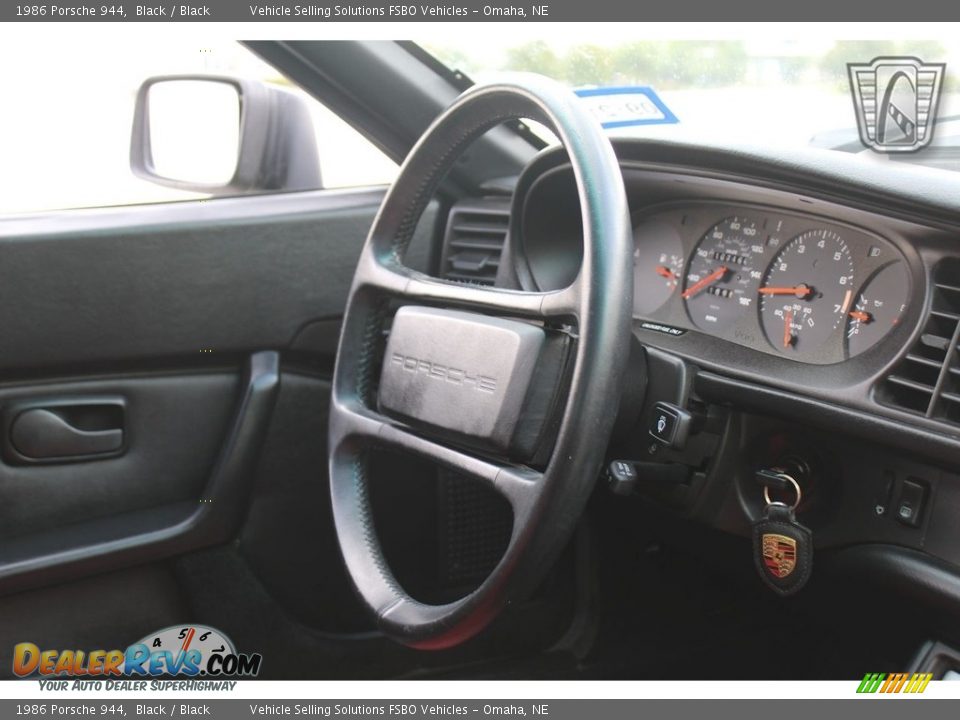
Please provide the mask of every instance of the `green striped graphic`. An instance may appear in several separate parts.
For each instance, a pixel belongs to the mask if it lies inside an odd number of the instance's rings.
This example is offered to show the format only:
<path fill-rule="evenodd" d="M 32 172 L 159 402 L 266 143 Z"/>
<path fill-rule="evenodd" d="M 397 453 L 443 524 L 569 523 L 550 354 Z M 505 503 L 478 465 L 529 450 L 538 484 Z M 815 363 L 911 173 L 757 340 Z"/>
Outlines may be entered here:
<path fill-rule="evenodd" d="M 886 677 L 886 673 L 867 673 L 864 677 L 856 692 L 859 693 L 875 693 L 879 688 Z"/>

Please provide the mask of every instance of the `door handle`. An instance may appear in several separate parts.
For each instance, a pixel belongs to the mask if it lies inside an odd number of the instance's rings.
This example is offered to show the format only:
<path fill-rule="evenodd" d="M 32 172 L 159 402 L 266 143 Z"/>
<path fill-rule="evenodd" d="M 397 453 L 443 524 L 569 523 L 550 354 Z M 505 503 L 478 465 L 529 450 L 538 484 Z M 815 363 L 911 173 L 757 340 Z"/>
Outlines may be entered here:
<path fill-rule="evenodd" d="M 115 453 L 123 448 L 124 432 L 122 427 L 105 429 L 87 430 L 74 426 L 63 415 L 46 408 L 32 408 L 19 414 L 12 423 L 10 430 L 10 441 L 14 448 L 25 458 L 33 460 L 53 460 Z"/>

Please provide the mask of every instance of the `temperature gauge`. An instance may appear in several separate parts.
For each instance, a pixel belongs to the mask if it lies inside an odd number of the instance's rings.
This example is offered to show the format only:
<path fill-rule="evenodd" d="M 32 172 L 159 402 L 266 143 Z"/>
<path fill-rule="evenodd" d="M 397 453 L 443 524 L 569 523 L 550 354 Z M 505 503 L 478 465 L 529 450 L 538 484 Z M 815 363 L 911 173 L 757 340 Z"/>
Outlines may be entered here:
<path fill-rule="evenodd" d="M 856 296 L 853 306 L 849 310 L 846 331 L 848 356 L 853 356 L 863 352 L 878 342 L 899 323 L 908 301 L 909 293 L 909 274 L 903 262 L 895 262 L 882 268 L 867 281 Z"/>

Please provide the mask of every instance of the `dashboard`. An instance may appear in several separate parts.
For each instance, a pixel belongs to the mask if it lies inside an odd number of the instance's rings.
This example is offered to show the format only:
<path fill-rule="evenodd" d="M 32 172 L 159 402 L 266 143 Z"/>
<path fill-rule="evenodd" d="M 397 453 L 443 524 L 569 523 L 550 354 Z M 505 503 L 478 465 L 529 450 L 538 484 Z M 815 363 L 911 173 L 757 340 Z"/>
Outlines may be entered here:
<path fill-rule="evenodd" d="M 954 352 L 953 330 L 960 327 L 960 229 L 954 178 L 947 173 L 873 163 L 823 151 L 778 156 L 629 139 L 616 142 L 632 221 L 634 248 L 634 336 L 644 347 L 666 352 L 697 369 L 697 383 L 720 383 L 739 402 L 746 387 L 779 397 L 776 407 L 831 417 L 825 424 L 857 418 L 864 428 L 882 426 L 915 449 L 928 442 L 937 454 L 956 456 L 960 415 L 960 351 Z M 582 228 L 576 184 L 564 154 L 547 151 L 530 163 L 517 180 L 503 213 L 511 218 L 500 282 L 520 289 L 547 291 L 566 287 L 577 277 L 582 261 Z"/>
<path fill-rule="evenodd" d="M 955 526 L 960 496 L 960 182 L 955 175 L 815 150 L 751 150 L 627 138 L 614 143 L 624 181 L 633 233 L 633 313 L 631 370 L 625 377 L 612 454 L 639 469 L 636 490 L 653 508 L 666 509 L 728 533 L 748 537 L 764 506 L 757 470 L 788 467 L 804 490 L 796 516 L 816 533 L 817 550 L 834 550 L 851 561 L 844 569 L 873 567 L 908 588 L 950 564 L 955 590 L 948 599 L 960 610 L 960 535 Z M 452 208 L 444 259 L 458 281 L 468 266 L 491 284 L 527 291 L 561 290 L 576 280 L 583 261 L 583 227 L 575 178 L 564 153 L 549 149 L 532 160 L 514 182 L 492 185 L 487 194 Z M 665 408 L 685 421 L 685 440 L 665 446 L 656 441 Z M 496 230 L 503 242 L 495 262 L 475 262 Z"/>
<path fill-rule="evenodd" d="M 759 351 L 781 355 L 801 362 L 825 364 L 843 361 L 874 346 L 899 324 L 912 294 L 909 273 L 904 257 L 889 241 L 858 228 L 761 206 L 733 205 L 704 201 L 647 209 L 634 222 L 634 314 L 650 327 L 669 334 L 697 330 Z"/>
<path fill-rule="evenodd" d="M 796 516 L 815 533 L 818 551 L 832 551 L 844 573 L 866 569 L 904 587 L 931 589 L 930 577 L 943 577 L 948 565 L 952 584 L 947 601 L 960 610 L 960 413 L 960 184 L 955 175 L 826 152 L 734 149 L 625 138 L 614 143 L 624 180 L 633 236 L 633 313 L 631 370 L 625 375 L 611 457 L 633 464 L 639 474 L 633 494 L 643 496 L 645 504 L 747 539 L 765 507 L 757 469 L 787 467 L 804 491 Z M 503 245 L 497 262 L 473 262 L 493 285 L 528 291 L 560 290 L 576 280 L 583 261 L 583 226 L 575 177 L 564 153 L 548 149 L 529 163 L 515 182 L 492 186 L 488 194 L 451 210 L 459 226 L 448 231 L 447 261 L 457 279 L 498 228 Z M 663 444 L 659 420 L 668 416 L 685 426 L 682 441 Z"/>

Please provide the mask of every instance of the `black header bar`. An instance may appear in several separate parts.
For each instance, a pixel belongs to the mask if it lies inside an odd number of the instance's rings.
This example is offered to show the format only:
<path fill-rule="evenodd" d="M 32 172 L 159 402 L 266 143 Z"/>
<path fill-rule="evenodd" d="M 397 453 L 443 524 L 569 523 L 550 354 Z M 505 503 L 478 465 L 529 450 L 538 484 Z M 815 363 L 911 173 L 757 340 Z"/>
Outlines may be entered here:
<path fill-rule="evenodd" d="M 334 2 L 303 0 L 206 0 L 202 2 L 173 2 L 169 0 L 94 2 L 72 0 L 28 2 L 0 4 L 0 22 L 70 22 L 83 21 L 106 22 L 291 22 L 300 23 L 373 22 L 633 22 L 671 21 L 731 22 L 780 21 L 794 22 L 814 20 L 838 22 L 891 21 L 927 21 L 940 22 L 960 19 L 960 4 L 929 0 L 915 0 L 907 5 L 895 0 L 879 0 L 838 3 L 833 0 L 805 0 L 801 2 L 771 2 L 767 0 L 659 0 L 542 0 L 507 2 L 500 0 L 444 0 L 409 4 L 374 0 L 341 0 Z"/>

